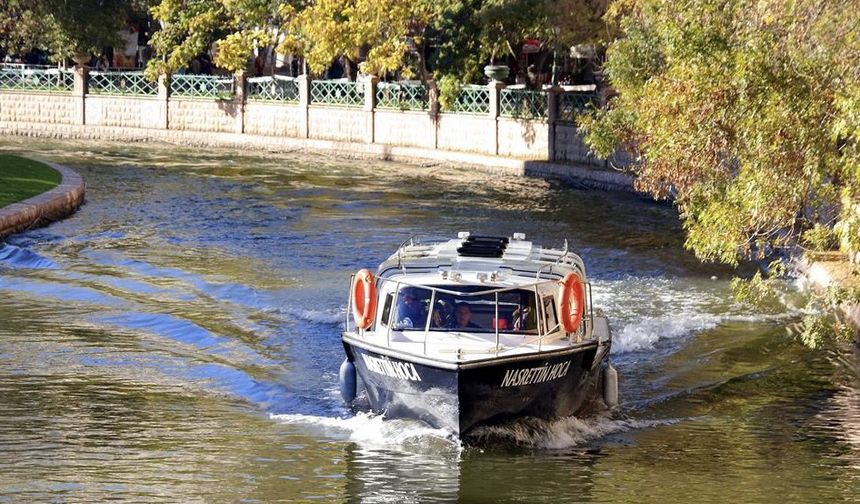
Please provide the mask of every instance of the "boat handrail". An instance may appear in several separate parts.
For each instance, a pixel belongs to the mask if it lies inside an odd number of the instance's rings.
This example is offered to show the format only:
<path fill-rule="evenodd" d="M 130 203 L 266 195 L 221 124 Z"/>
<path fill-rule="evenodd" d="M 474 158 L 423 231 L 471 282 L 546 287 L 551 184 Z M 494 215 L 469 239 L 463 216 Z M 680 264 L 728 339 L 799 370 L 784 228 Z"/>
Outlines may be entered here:
<path fill-rule="evenodd" d="M 402 286 L 419 288 L 431 291 L 431 308 L 438 292 L 461 297 L 473 297 L 495 294 L 495 320 L 498 320 L 499 293 L 516 290 L 534 290 L 537 331 L 536 337 L 517 345 L 504 349 L 508 351 L 534 344 L 536 338 L 538 345 L 538 351 L 542 351 L 542 344 L 545 337 L 555 334 L 560 327 L 559 322 L 551 328 L 544 327 L 543 306 L 543 300 L 538 291 L 538 287 L 542 285 L 559 282 L 557 279 L 548 279 L 527 284 L 509 287 L 504 287 L 472 292 L 456 291 L 433 286 L 414 284 L 384 277 L 377 277 L 377 281 L 392 282 L 396 283 L 395 292 L 399 291 Z M 589 281 L 584 281 L 586 289 L 586 302 L 588 310 L 576 331 L 565 334 L 572 340 L 573 336 L 579 340 L 593 329 L 593 306 L 591 285 Z M 430 326 L 430 318 L 429 314 L 423 329 L 424 334 L 422 355 L 427 356 L 427 342 L 431 331 Z M 345 331 L 350 333 L 350 316 L 352 309 L 352 296 L 349 294 L 345 318 Z M 394 313 L 390 313 L 386 329 L 386 337 L 387 345 L 391 346 L 391 333 L 393 329 L 393 319 Z M 495 355 L 501 352 L 499 323 L 495 323 Z M 355 327 L 354 329 L 362 338 L 366 330 Z M 350 285 L 352 285 L 355 275 L 350 276 Z M 380 323 L 376 321 L 373 327 Z"/>
<path fill-rule="evenodd" d="M 397 256 L 397 267 L 402 269 L 402 251 L 407 246 L 412 246 L 416 245 L 415 240 L 424 237 L 434 241 L 428 241 L 425 245 L 434 245 L 447 242 L 447 238 L 436 237 L 419 233 L 413 233 L 399 245 L 396 252 Z"/>
<path fill-rule="evenodd" d="M 464 297 L 485 295 L 515 290 L 523 290 L 541 286 L 545 284 L 555 283 L 559 281 L 558 279 L 546 279 L 520 285 L 505 287 L 490 288 L 485 290 L 472 292 L 468 291 L 459 291 L 447 289 L 436 286 L 431 286 L 423 284 L 412 283 L 398 279 L 397 280 L 386 277 L 376 277 L 376 281 L 389 282 L 395 282 L 401 285 L 430 290 L 447 294 Z"/>

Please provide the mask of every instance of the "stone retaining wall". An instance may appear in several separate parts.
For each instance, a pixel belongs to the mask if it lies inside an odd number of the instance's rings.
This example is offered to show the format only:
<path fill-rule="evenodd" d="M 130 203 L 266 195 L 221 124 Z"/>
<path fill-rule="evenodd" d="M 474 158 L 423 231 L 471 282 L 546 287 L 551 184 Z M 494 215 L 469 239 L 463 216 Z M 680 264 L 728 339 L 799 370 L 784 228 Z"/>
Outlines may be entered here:
<path fill-rule="evenodd" d="M 32 92 L 28 93 L 18 92 L 5 92 L 0 92 L 0 121 L 39 122 L 49 124 L 78 124 L 82 122 L 78 116 L 77 103 L 81 99 L 74 97 L 70 94 L 56 94 Z"/>
<path fill-rule="evenodd" d="M 459 114 L 449 114 L 445 113 L 438 116 L 437 148 L 441 150 L 468 152 L 496 155 L 496 120 L 486 116 Z"/>
<path fill-rule="evenodd" d="M 372 119 L 372 113 L 356 108 L 320 106 L 309 106 L 308 111 L 308 137 L 314 139 L 320 139 L 353 142 L 363 142 L 369 130 L 368 119 Z"/>
<path fill-rule="evenodd" d="M 181 99 L 170 99 L 168 110 L 168 128 L 174 130 L 185 130 L 215 132 L 241 132 L 243 119 L 241 115 L 241 104 L 231 100 Z"/>
<path fill-rule="evenodd" d="M 296 80 L 298 89 L 297 103 L 246 99 L 244 80 L 237 81 L 232 99 L 173 96 L 165 79 L 159 81 L 157 95 L 102 95 L 88 93 L 86 69 L 76 69 L 74 91 L 63 93 L 28 92 L 0 90 L 0 121 L 57 124 L 77 124 L 131 128 L 249 134 L 357 142 L 504 156 L 527 160 L 557 161 L 605 167 L 606 163 L 591 156 L 574 125 L 558 120 L 557 99 L 550 99 L 545 119 L 520 119 L 501 116 L 500 94 L 504 86 L 498 83 L 488 86 L 489 110 L 481 113 L 444 113 L 434 116 L 426 111 L 404 111 L 378 108 L 375 94 L 376 78 L 364 82 L 364 101 L 356 106 L 343 106 L 311 101 L 309 79 L 302 77 Z M 547 96 L 557 96 L 558 91 L 550 91 Z"/>
<path fill-rule="evenodd" d="M 51 163 L 45 163 L 62 174 L 62 181 L 60 185 L 47 192 L 24 201 L 0 208 L 0 239 L 17 232 L 44 225 L 63 218 L 74 213 L 83 202 L 85 194 L 85 184 L 82 178 L 75 172 L 69 168 Z"/>
<path fill-rule="evenodd" d="M 263 102 L 249 102 L 245 105 L 244 132 L 250 134 L 257 135 L 299 137 L 303 137 L 301 111 L 297 105 L 278 104 Z"/>
<path fill-rule="evenodd" d="M 525 173 L 525 162 L 542 161 L 559 166 L 568 165 L 567 174 L 580 173 L 573 166 L 607 169 L 627 165 L 631 160 L 618 155 L 610 164 L 591 155 L 574 125 L 556 120 L 557 108 L 550 106 L 548 119 L 519 119 L 500 116 L 499 86 L 490 86 L 490 111 L 478 114 L 448 113 L 433 115 L 426 111 L 405 111 L 377 108 L 373 86 L 365 86 L 364 105 L 350 107 L 310 103 L 309 82 L 300 77 L 298 103 L 244 99 L 244 86 L 238 86 L 234 99 L 172 97 L 164 80 L 159 81 L 157 96 L 116 95 L 112 96 L 88 94 L 82 72 L 76 71 L 74 91 L 67 94 L 0 90 L 0 131 L 13 134 L 59 137 L 109 139 L 125 141 L 164 140 L 196 145 L 229 146 L 252 146 L 268 150 L 321 150 L 338 149 L 339 156 L 389 158 L 395 155 L 404 158 L 409 151 L 422 159 L 449 160 L 478 155 L 478 162 L 469 164 L 508 166 L 504 160 L 512 160 L 521 173 Z M 564 170 L 558 167 L 551 176 L 564 176 Z M 614 180 L 616 173 L 610 170 L 606 178 Z"/>
<path fill-rule="evenodd" d="M 99 126 L 113 126 L 143 128 L 164 128 L 167 123 L 166 110 L 161 101 L 156 98 L 117 96 L 108 96 L 88 95 L 84 104 L 85 115 L 85 124 Z"/>
<path fill-rule="evenodd" d="M 497 125 L 498 137 L 498 155 L 533 160 L 549 160 L 551 155 L 549 146 L 550 128 L 546 122 L 542 121 L 500 118 Z"/>
<path fill-rule="evenodd" d="M 375 136 L 374 141 L 378 143 L 396 146 L 413 146 L 428 149 L 436 149 L 436 122 L 427 111 L 420 111 L 376 110 L 374 120 Z"/>
<path fill-rule="evenodd" d="M 61 138 L 122 141 L 129 142 L 165 141 L 183 145 L 242 149 L 250 151 L 336 153 L 338 157 L 349 159 L 369 159 L 414 162 L 418 160 L 472 166 L 484 171 L 509 175 L 527 175 L 561 179 L 579 186 L 611 190 L 631 191 L 633 186 L 632 177 L 628 174 L 612 170 L 472 153 L 374 143 L 333 141 L 329 140 L 266 136 L 247 134 L 166 130 L 76 125 L 53 125 L 41 123 L 0 122 L 0 135 L 4 134 L 50 138 Z"/>

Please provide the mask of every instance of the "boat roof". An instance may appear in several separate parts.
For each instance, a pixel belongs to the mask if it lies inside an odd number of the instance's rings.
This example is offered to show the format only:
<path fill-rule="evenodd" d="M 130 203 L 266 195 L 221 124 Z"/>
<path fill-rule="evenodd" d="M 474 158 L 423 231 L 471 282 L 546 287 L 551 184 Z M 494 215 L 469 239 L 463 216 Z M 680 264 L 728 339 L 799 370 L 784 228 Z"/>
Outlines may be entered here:
<path fill-rule="evenodd" d="M 511 237 L 477 236 L 461 231 L 456 239 L 438 239 L 415 236 L 409 238 L 386 260 L 378 267 L 377 276 L 389 278 L 396 276 L 416 276 L 411 283 L 422 284 L 431 279 L 426 274 L 441 271 L 461 274 L 463 283 L 497 285 L 504 282 L 494 280 L 505 278 L 510 282 L 512 277 L 527 278 L 531 280 L 561 278 L 569 272 L 576 272 L 583 281 L 587 281 L 585 267 L 580 257 L 568 249 L 566 239 L 562 249 L 544 247 L 526 239 L 523 233 L 514 233 Z M 489 274 L 492 278 L 479 278 L 482 273 Z"/>

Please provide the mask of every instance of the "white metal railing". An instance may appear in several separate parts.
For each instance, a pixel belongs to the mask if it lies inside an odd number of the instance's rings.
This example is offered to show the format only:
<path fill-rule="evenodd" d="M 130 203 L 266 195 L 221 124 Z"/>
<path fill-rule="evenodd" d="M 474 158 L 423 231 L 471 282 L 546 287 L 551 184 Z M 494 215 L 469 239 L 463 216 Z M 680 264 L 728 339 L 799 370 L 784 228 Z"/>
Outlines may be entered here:
<path fill-rule="evenodd" d="M 438 293 L 461 297 L 474 297 L 494 295 L 494 315 L 495 355 L 501 352 L 499 321 L 499 294 L 504 292 L 533 290 L 535 297 L 536 338 L 505 350 L 511 350 L 533 344 L 536 340 L 538 344 L 538 351 L 542 351 L 543 338 L 556 334 L 561 328 L 560 320 L 551 328 L 546 327 L 543 302 L 547 295 L 541 296 L 539 287 L 559 282 L 555 279 L 542 280 L 510 287 L 497 287 L 473 292 L 453 290 L 435 286 L 421 285 L 383 277 L 376 277 L 377 282 L 395 282 L 395 289 L 390 293 L 398 294 L 402 287 L 411 287 L 430 291 L 430 308 L 423 330 L 423 355 L 427 355 L 427 342 L 431 332 L 446 332 L 446 328 L 430 328 L 432 313 Z M 579 340 L 593 330 L 593 311 L 591 283 L 584 281 L 586 310 L 584 310 L 582 319 L 576 331 L 565 334 L 570 340 L 575 337 Z M 352 311 L 352 295 L 350 291 L 345 318 L 345 332 L 355 332 L 363 338 L 368 330 L 360 329 L 350 323 Z M 391 330 L 403 331 L 403 328 L 399 329 L 394 328 L 394 320 L 400 310 L 393 303 L 389 310 L 386 328 L 386 345 L 391 346 Z M 526 331 L 510 331 L 506 334 L 532 334 Z M 380 321 L 375 319 L 373 325 L 369 330 L 374 332 Z M 349 278 L 351 287 L 355 277 L 355 273 Z M 486 331 L 461 331 L 480 334 Z M 386 309 L 383 303 L 382 310 Z"/>

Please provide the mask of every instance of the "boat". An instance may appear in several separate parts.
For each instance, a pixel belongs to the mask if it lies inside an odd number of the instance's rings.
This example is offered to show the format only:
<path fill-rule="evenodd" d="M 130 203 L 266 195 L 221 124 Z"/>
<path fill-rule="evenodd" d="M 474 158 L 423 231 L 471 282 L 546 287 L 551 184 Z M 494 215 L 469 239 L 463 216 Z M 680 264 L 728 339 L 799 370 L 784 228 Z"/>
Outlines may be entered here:
<path fill-rule="evenodd" d="M 591 289 L 581 257 L 569 250 L 566 239 L 562 249 L 544 247 L 527 240 L 521 232 L 508 237 L 477 236 L 461 231 L 455 239 L 409 238 L 373 273 L 365 268 L 352 275 L 345 329 L 341 335 L 346 357 L 339 370 L 341 393 L 347 404 L 356 400 L 359 380 L 363 384 L 371 410 L 390 418 L 413 418 L 465 438 L 474 428 L 529 417 L 549 420 L 577 415 L 599 407 L 614 407 L 618 402 L 617 373 L 610 363 L 611 333 L 606 315 L 592 307 Z"/>

